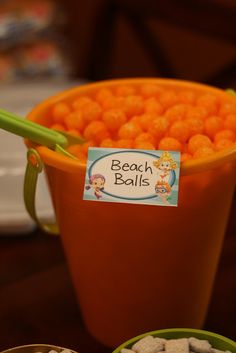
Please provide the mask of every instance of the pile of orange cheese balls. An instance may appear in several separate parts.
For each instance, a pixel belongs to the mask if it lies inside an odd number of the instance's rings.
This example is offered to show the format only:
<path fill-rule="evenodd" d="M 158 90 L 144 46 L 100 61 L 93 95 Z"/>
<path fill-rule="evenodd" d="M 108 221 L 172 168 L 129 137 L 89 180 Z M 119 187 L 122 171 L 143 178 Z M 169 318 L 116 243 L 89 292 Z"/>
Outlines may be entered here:
<path fill-rule="evenodd" d="M 59 102 L 52 107 L 52 123 L 50 128 L 70 133 L 85 140 L 83 144 L 69 146 L 68 151 L 82 161 L 86 161 L 88 148 L 93 147 L 177 151 L 181 151 L 181 161 L 200 158 L 207 156 L 236 144 L 236 97 L 234 102 L 232 98 L 226 99 L 211 93 L 197 93 L 190 89 L 176 90 L 162 87 L 154 83 L 144 83 L 139 86 L 127 85 L 122 85 L 112 88 L 98 88 L 96 92 L 90 95 L 77 96 L 71 103 Z"/>

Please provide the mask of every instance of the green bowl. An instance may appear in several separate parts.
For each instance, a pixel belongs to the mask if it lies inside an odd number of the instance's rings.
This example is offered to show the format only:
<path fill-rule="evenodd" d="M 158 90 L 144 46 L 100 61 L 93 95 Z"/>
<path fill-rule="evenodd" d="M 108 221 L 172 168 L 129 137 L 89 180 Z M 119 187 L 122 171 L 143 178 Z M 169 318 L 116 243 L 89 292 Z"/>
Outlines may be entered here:
<path fill-rule="evenodd" d="M 232 353 L 236 353 L 236 342 L 221 335 L 206 331 L 202 330 L 182 328 L 175 329 L 166 329 L 148 332 L 144 334 L 135 337 L 125 342 L 113 351 L 113 353 L 120 353 L 121 349 L 126 348 L 131 348 L 133 344 L 142 338 L 146 336 L 151 335 L 155 337 L 170 339 L 184 338 L 193 337 L 206 340 L 213 346 L 211 347 L 224 351 L 231 351 Z"/>

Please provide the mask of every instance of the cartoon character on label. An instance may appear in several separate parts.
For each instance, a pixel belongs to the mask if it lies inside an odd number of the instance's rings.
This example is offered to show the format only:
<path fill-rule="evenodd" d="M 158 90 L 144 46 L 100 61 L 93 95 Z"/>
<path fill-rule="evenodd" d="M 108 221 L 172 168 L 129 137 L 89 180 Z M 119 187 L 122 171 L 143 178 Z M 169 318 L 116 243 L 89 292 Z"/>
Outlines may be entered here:
<path fill-rule="evenodd" d="M 89 185 L 85 186 L 86 190 L 88 190 L 92 188 L 94 191 L 94 193 L 95 197 L 99 200 L 101 197 L 102 199 L 102 191 L 104 190 L 105 178 L 103 175 L 99 174 L 95 174 L 91 176 L 90 175 L 89 181 Z"/>
<path fill-rule="evenodd" d="M 172 171 L 177 168 L 177 164 L 174 160 L 170 153 L 168 151 L 164 151 L 163 153 L 158 160 L 154 161 L 153 164 L 157 169 L 157 179 L 155 187 L 155 191 L 157 196 L 161 199 L 164 204 L 169 204 L 168 199 L 170 197 L 172 189 L 170 184 L 171 174 Z"/>
<path fill-rule="evenodd" d="M 169 184 L 169 182 L 171 171 L 177 168 L 177 164 L 172 157 L 169 152 L 165 151 L 160 157 L 159 159 L 153 162 L 153 164 L 157 169 L 157 181 L 161 181 Z"/>
<path fill-rule="evenodd" d="M 167 183 L 164 181 L 157 181 L 156 185 L 155 186 L 155 190 L 157 197 L 161 199 L 161 201 L 165 204 L 169 204 L 168 199 L 170 197 L 171 193 L 171 186 Z"/>

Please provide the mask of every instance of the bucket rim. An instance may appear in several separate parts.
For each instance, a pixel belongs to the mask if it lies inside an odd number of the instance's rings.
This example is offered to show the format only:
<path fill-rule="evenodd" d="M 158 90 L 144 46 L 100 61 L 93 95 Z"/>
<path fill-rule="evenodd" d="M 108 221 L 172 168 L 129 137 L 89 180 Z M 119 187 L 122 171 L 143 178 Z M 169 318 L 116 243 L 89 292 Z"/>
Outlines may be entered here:
<path fill-rule="evenodd" d="M 111 88 L 121 84 L 134 84 L 138 85 L 142 83 L 154 83 L 169 87 L 170 85 L 185 89 L 191 88 L 191 89 L 215 94 L 220 97 L 226 98 L 233 101 L 236 99 L 235 97 L 231 96 L 224 90 L 201 83 L 191 81 L 165 78 L 144 78 L 128 78 L 105 80 L 93 83 L 86 83 L 63 91 L 44 100 L 32 109 L 27 116 L 27 119 L 37 122 L 37 117 L 43 114 L 43 112 L 47 106 L 47 108 L 58 102 L 65 101 L 73 96 L 88 94 L 88 91 L 94 91 L 100 88 Z M 181 162 L 181 168 L 180 166 L 181 175 L 188 175 L 216 168 L 225 163 L 236 160 L 236 144 L 233 146 L 203 158 L 194 159 Z M 37 146 L 29 140 L 25 140 L 26 146 L 29 148 L 33 147 L 36 148 L 45 164 L 64 171 L 75 173 L 86 169 L 86 163 L 81 162 L 70 158 L 56 152 L 44 146 Z"/>

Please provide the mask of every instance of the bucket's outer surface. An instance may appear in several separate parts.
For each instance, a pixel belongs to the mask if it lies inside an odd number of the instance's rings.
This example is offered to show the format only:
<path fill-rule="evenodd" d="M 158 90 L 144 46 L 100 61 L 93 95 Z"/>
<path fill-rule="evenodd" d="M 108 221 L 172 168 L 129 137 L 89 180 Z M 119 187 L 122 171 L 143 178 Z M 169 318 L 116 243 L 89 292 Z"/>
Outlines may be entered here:
<path fill-rule="evenodd" d="M 221 163 L 213 169 L 201 171 L 180 177 L 179 196 L 178 207 L 161 207 L 145 205 L 83 201 L 83 195 L 86 166 L 74 161 L 67 162 L 68 158 L 59 156 L 43 147 L 37 148 L 45 163 L 49 183 L 61 235 L 71 274 L 85 322 L 90 332 L 99 340 L 105 344 L 113 347 L 138 334 L 160 328 L 171 327 L 184 327 L 201 328 L 205 318 L 220 254 L 235 184 L 235 161 Z M 32 111 L 29 118 L 42 123 L 49 116 L 50 108 L 55 101 L 68 100 L 70 92 L 42 103 Z M 82 94 L 86 94 L 86 86 L 81 89 Z M 87 85 L 87 92 L 91 90 Z"/>

